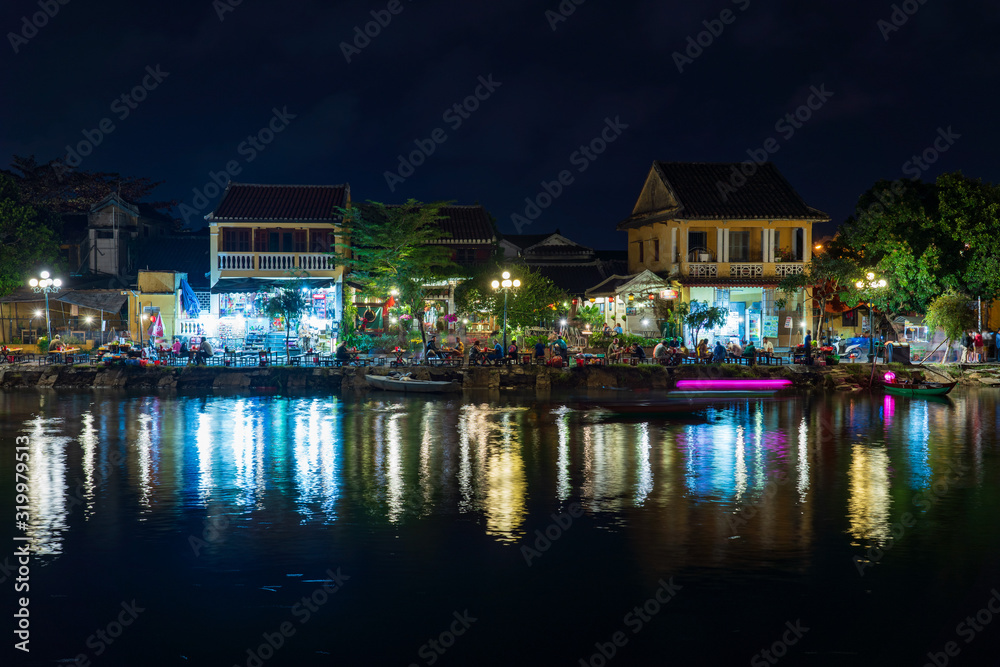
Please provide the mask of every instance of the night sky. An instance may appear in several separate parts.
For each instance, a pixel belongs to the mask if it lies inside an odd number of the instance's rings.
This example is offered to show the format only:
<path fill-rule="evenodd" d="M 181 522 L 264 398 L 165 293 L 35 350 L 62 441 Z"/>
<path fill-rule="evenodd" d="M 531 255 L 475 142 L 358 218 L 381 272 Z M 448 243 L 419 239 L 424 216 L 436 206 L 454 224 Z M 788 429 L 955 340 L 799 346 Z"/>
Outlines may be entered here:
<path fill-rule="evenodd" d="M 542 233 L 559 228 L 574 240 L 599 248 L 623 249 L 626 237 L 614 225 L 630 214 L 652 161 L 741 161 L 767 153 L 809 205 L 831 214 L 830 231 L 850 214 L 859 195 L 876 181 L 955 171 L 998 182 L 996 92 L 1000 70 L 1000 2 L 916 0 L 893 4 L 856 0 L 822 3 L 715 0 L 706 3 L 638 1 L 362 2 L 201 0 L 162 3 L 7 0 L 0 18 L 4 30 L 0 153 L 62 159 L 88 135 L 101 141 L 79 166 L 165 180 L 154 197 L 181 200 L 194 227 L 219 199 L 198 197 L 213 173 L 224 181 L 227 162 L 241 171 L 232 180 L 255 183 L 323 184 L 350 182 L 353 200 L 481 202 L 496 218 L 501 232 Z M 510 219 L 565 169 L 573 178 L 534 221 L 517 229 Z M 398 160 L 418 149 L 416 142 L 435 148 L 411 174 Z M 577 152 L 603 134 L 611 140 L 600 155 Z M 356 30 L 380 18 L 387 25 L 356 41 Z M 923 167 L 909 161 L 928 149 L 936 161 Z M 782 120 L 811 102 L 804 122 Z M 53 16 L 36 15 L 37 29 L 23 25 L 46 4 Z M 142 101 L 120 98 L 137 87 Z M 397 173 L 390 189 L 385 172 Z"/>

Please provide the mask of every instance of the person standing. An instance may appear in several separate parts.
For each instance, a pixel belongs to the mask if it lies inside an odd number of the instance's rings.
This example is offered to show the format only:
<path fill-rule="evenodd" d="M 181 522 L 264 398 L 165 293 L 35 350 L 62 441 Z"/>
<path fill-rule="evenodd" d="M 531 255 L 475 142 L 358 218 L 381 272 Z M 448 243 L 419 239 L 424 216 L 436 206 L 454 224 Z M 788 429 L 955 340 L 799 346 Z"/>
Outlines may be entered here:
<path fill-rule="evenodd" d="M 973 339 L 973 343 L 975 351 L 975 362 L 980 363 L 985 362 L 984 345 L 984 338 L 981 331 L 975 333 Z"/>
<path fill-rule="evenodd" d="M 812 341 L 811 330 L 807 330 L 806 336 L 804 342 L 805 365 L 812 365 Z"/>

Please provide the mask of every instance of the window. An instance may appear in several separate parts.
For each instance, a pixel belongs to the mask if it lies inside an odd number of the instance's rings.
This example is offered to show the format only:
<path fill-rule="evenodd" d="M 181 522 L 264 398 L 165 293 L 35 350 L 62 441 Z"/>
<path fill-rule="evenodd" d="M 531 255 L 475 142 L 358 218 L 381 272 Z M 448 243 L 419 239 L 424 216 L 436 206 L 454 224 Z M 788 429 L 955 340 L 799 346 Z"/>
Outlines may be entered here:
<path fill-rule="evenodd" d="M 294 243 L 293 251 L 299 253 L 306 252 L 307 244 L 307 234 L 306 230 L 297 230 L 293 233 Z"/>
<path fill-rule="evenodd" d="M 858 319 L 858 309 L 847 311 L 842 314 L 841 324 L 845 327 L 856 327 Z"/>
<path fill-rule="evenodd" d="M 333 231 L 325 230 L 310 230 L 309 234 L 310 244 L 310 252 L 333 252 L 335 249 L 335 236 Z"/>
<path fill-rule="evenodd" d="M 456 250 L 455 259 L 456 263 L 465 265 L 470 264 L 474 264 L 476 261 L 476 252 L 474 248 L 460 248 Z"/>
<path fill-rule="evenodd" d="M 707 250 L 707 232 L 701 231 L 698 232 L 694 231 L 689 231 L 688 236 L 688 252 L 698 249 Z"/>
<path fill-rule="evenodd" d="M 653 239 L 653 261 L 659 261 L 659 239 Z"/>
<path fill-rule="evenodd" d="M 223 252 L 247 252 L 251 251 L 251 229 L 223 228 L 222 249 Z"/>
<path fill-rule="evenodd" d="M 644 263 L 644 242 L 640 241 L 638 243 L 638 261 L 640 264 Z"/>
<path fill-rule="evenodd" d="M 749 261 L 749 240 L 750 233 L 747 231 L 730 231 L 730 240 L 729 261 Z"/>

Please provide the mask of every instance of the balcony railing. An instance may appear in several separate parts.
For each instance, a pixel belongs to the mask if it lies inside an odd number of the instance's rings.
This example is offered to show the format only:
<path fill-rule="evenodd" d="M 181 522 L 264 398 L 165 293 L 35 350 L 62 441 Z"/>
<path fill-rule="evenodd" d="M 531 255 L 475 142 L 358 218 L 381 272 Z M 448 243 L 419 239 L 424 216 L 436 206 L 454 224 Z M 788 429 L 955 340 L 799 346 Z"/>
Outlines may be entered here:
<path fill-rule="evenodd" d="M 337 267 L 332 257 L 326 253 L 243 253 L 219 252 L 217 262 L 219 271 L 241 271 L 284 272 L 296 269 L 308 271 L 334 271 Z"/>

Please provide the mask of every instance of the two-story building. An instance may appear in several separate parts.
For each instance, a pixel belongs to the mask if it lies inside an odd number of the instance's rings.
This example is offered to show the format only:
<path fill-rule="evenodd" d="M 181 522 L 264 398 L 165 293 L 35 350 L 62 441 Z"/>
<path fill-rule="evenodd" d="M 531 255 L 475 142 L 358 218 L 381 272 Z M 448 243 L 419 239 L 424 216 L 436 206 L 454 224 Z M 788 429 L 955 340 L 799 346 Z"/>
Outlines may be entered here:
<path fill-rule="evenodd" d="M 350 185 L 263 185 L 230 182 L 216 209 L 208 215 L 211 301 L 209 312 L 200 318 L 202 325 L 197 334 L 220 338 L 224 345 L 264 344 L 272 333 L 270 345 L 274 348 L 284 340 L 284 324 L 267 314 L 267 303 L 277 288 L 286 287 L 296 281 L 307 289 L 311 305 L 304 323 L 313 330 L 315 340 L 330 337 L 342 315 L 344 267 L 334 262 L 332 254 L 344 240 L 338 208 L 350 208 Z"/>
<path fill-rule="evenodd" d="M 771 162 L 747 168 L 747 163 L 695 163 L 654 161 L 631 215 L 617 226 L 628 234 L 628 263 L 631 276 L 649 271 L 662 278 L 681 282 L 683 301 L 699 300 L 729 308 L 729 321 L 714 335 L 759 340 L 763 335 L 771 338 L 802 335 L 803 320 L 803 296 L 801 292 L 779 309 L 776 289 L 783 276 L 802 272 L 811 258 L 812 224 L 829 220 L 829 215 L 807 205 Z"/>

